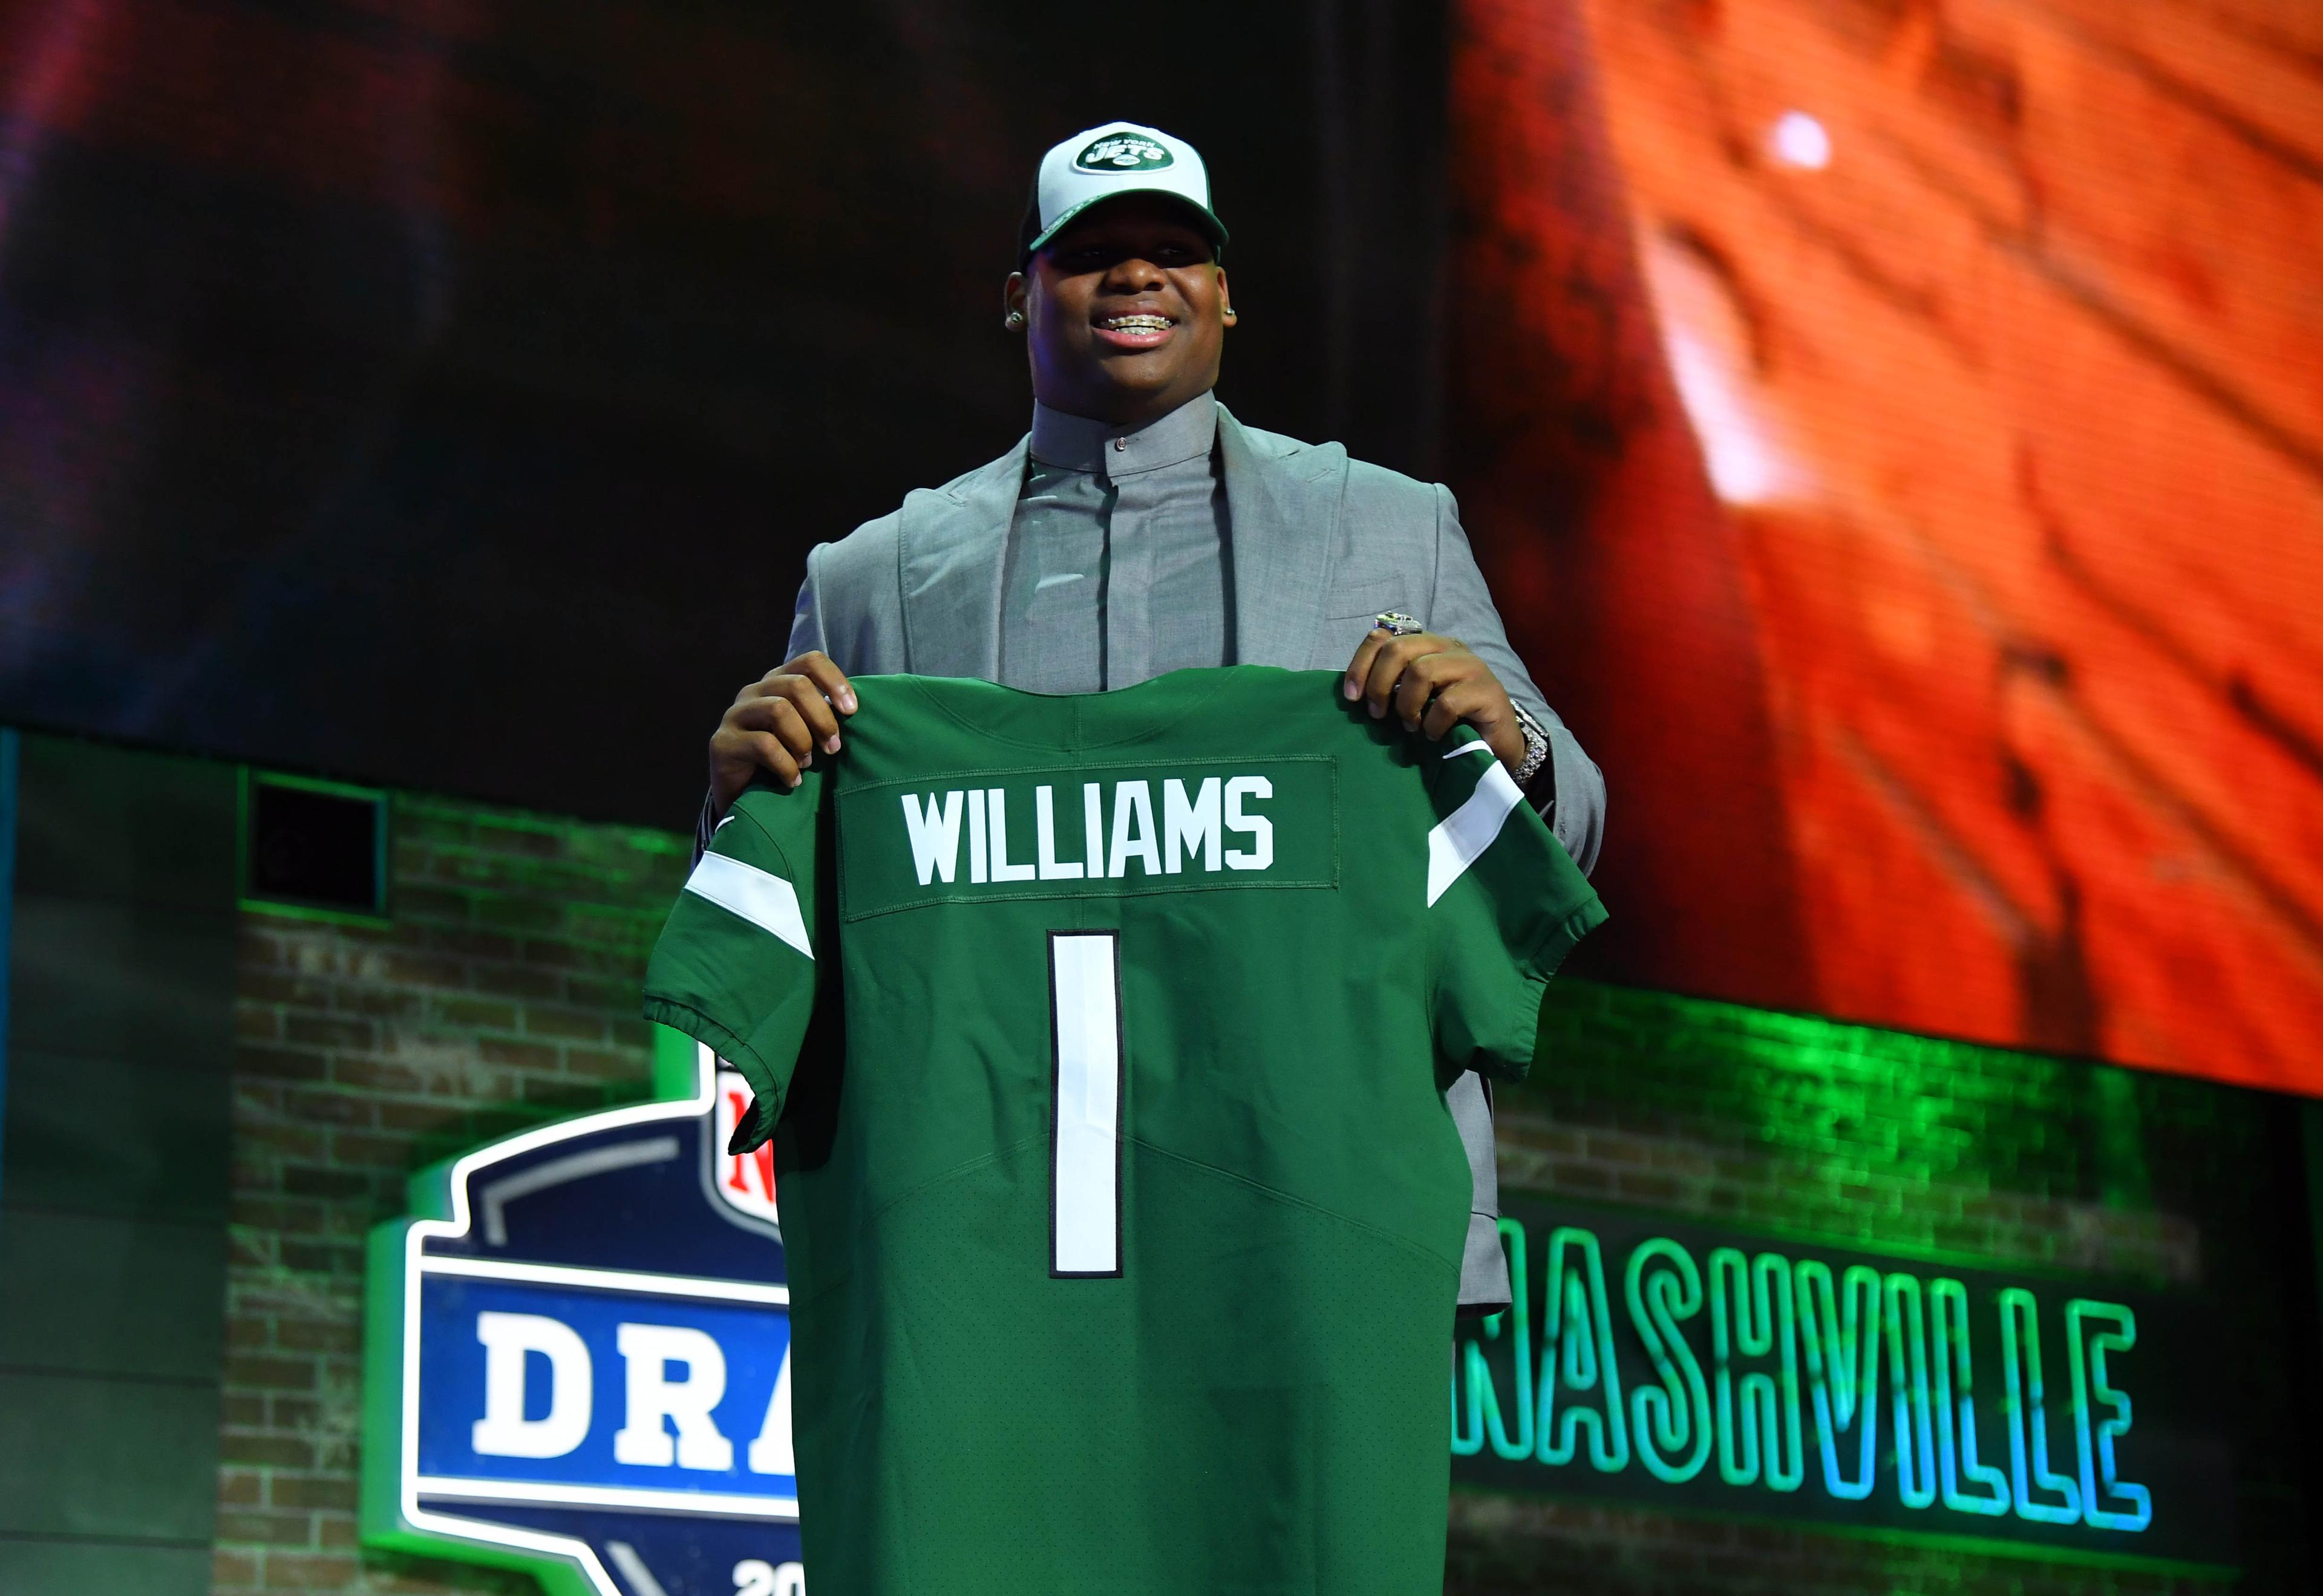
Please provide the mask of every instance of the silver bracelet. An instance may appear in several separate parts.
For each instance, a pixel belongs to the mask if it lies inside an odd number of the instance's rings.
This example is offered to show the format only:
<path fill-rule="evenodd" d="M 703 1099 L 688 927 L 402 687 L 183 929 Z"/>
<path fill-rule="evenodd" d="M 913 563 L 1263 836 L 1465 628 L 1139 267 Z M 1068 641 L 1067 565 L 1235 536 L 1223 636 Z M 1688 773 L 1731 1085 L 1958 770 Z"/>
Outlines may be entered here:
<path fill-rule="evenodd" d="M 1550 751 L 1549 739 L 1546 730 L 1521 705 L 1511 703 L 1526 743 L 1526 755 L 1512 775 L 1519 788 L 1528 788 L 1547 761 Z"/>

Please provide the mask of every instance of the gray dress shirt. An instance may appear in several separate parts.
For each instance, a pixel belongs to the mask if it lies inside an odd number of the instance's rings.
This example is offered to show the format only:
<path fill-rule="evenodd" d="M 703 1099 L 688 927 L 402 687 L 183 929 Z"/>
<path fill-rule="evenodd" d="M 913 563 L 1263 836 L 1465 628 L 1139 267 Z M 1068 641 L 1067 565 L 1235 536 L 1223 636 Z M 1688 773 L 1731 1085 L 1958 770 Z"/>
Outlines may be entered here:
<path fill-rule="evenodd" d="M 1216 456 L 1217 403 L 1207 392 L 1140 430 L 1129 430 L 1035 405 L 1026 478 L 1011 525 L 1003 583 L 999 676 L 1005 685 L 1047 693 L 1079 694 L 1129 686 L 1177 669 L 1232 664 L 1231 525 L 1221 466 Z"/>

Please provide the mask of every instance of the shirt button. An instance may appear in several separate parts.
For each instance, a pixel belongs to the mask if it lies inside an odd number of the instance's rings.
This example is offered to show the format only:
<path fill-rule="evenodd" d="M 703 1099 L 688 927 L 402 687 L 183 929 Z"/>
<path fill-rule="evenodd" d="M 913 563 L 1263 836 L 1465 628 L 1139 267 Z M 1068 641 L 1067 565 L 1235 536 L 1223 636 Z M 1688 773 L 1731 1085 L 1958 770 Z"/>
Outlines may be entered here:
<path fill-rule="evenodd" d="M 1125 451 L 1127 445 L 1127 438 L 1124 436 L 1117 436 L 1114 441 L 1114 446 L 1117 453 Z"/>

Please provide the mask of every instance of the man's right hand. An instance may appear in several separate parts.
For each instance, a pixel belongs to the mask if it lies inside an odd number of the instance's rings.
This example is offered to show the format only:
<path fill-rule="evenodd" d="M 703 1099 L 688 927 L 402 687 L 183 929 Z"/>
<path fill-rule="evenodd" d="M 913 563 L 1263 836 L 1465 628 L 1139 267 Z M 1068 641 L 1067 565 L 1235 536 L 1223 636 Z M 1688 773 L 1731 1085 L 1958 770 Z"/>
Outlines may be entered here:
<path fill-rule="evenodd" d="M 785 787 L 795 787 L 817 750 L 834 755 L 841 747 L 839 718 L 856 712 L 857 697 L 845 674 L 822 651 L 809 651 L 741 689 L 708 745 L 713 800 L 721 812 L 730 806 L 761 769 Z"/>

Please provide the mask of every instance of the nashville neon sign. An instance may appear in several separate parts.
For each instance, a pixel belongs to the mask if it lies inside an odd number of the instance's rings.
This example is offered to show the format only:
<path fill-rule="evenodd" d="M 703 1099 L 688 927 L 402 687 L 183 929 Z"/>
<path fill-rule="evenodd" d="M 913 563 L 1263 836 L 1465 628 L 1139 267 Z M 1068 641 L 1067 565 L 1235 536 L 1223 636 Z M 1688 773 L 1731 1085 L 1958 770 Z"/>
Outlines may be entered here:
<path fill-rule="evenodd" d="M 2143 1350 L 2137 1295 L 2032 1285 L 1855 1255 L 1834 1261 L 1787 1248 L 1694 1235 L 1689 1243 L 1633 1215 L 1584 1225 L 1562 1213 L 1530 1226 L 1516 1216 L 1500 1222 L 1513 1279 L 1526 1283 L 1510 1311 L 1464 1328 L 1454 1347 L 1450 1396 L 1455 1477 L 1523 1489 L 1685 1504 L 1721 1510 L 2051 1543 L 2215 1563 L 2231 1555 L 2224 1444 L 2186 1441 L 2183 1425 L 2141 1432 L 2133 1393 L 2147 1382 L 2182 1388 L 2188 1361 Z M 2173 1483 L 2191 1478 L 2165 1551 L 2145 1545 L 2158 1523 L 2152 1464 Z"/>

